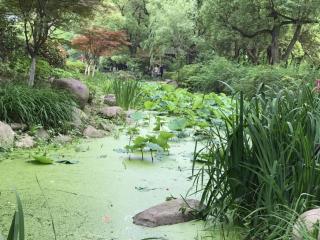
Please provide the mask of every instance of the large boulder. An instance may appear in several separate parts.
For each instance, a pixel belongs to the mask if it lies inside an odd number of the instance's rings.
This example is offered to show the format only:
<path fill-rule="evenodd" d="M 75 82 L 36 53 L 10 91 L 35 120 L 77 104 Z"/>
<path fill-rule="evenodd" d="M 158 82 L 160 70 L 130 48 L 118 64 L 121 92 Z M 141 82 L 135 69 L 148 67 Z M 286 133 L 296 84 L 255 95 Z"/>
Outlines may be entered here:
<path fill-rule="evenodd" d="M 303 240 L 305 239 L 303 233 L 310 233 L 317 232 L 319 233 L 320 224 L 320 208 L 316 208 L 318 209 L 313 209 L 306 212 L 299 216 L 299 217 L 293 228 L 293 240 Z M 320 233 L 319 235 L 318 233 L 317 239 L 320 240 Z"/>
<path fill-rule="evenodd" d="M 7 124 L 2 122 L 0 122 L 0 148 L 4 148 L 5 149 L 13 147 L 14 143 L 14 138 L 15 134 L 11 127 Z"/>
<path fill-rule="evenodd" d="M 57 79 L 52 82 L 52 86 L 58 89 L 60 89 L 65 90 L 69 92 L 75 97 L 79 104 L 81 108 L 84 108 L 85 106 L 88 102 L 90 94 L 89 89 L 85 84 L 78 80 L 70 78 L 64 78 L 62 79 Z"/>
<path fill-rule="evenodd" d="M 124 112 L 122 108 L 120 107 L 115 106 L 111 107 L 105 107 L 100 110 L 100 114 L 104 117 L 108 119 L 110 119 L 124 116 L 125 113 Z"/>
<path fill-rule="evenodd" d="M 196 211 L 199 210 L 201 205 L 199 201 L 191 199 L 187 200 L 179 199 L 175 199 L 155 206 L 148 209 L 138 214 L 133 217 L 133 223 L 137 225 L 148 227 L 155 227 L 159 226 L 176 224 L 186 222 L 197 219 Z"/>
<path fill-rule="evenodd" d="M 19 148 L 32 148 L 36 145 L 35 144 L 34 138 L 26 134 L 22 136 L 15 144 L 16 147 Z"/>
<path fill-rule="evenodd" d="M 106 136 L 105 132 L 100 130 L 98 130 L 92 126 L 89 126 L 84 130 L 83 135 L 88 138 L 102 138 Z"/>

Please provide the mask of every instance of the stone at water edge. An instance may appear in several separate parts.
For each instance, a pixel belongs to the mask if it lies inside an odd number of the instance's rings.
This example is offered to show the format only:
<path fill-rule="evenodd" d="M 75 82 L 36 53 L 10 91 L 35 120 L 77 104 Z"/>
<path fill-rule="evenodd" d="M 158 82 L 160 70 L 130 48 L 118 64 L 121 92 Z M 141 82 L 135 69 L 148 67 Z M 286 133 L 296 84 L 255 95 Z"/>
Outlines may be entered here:
<path fill-rule="evenodd" d="M 72 140 L 73 140 L 71 136 L 66 135 L 62 135 L 60 134 L 54 138 L 54 142 L 58 143 L 59 144 L 64 144 L 72 142 Z"/>
<path fill-rule="evenodd" d="M 104 132 L 100 130 L 98 130 L 92 126 L 89 126 L 84 130 L 83 135 L 88 138 L 102 138 L 106 136 L 105 132 Z"/>
<path fill-rule="evenodd" d="M 110 106 L 117 106 L 116 97 L 114 94 L 109 94 L 105 96 L 104 99 L 104 103 Z"/>
<path fill-rule="evenodd" d="M 320 208 L 316 208 L 318 209 L 313 209 L 306 212 L 300 215 L 298 219 L 293 228 L 293 236 L 292 240 L 304 240 L 304 238 L 302 234 L 301 235 L 301 231 L 306 231 L 310 233 L 312 233 L 315 229 L 317 226 L 319 229 L 320 225 Z M 317 237 L 317 240 L 320 240 L 320 233 Z"/>
<path fill-rule="evenodd" d="M 14 143 L 14 138 L 15 134 L 11 127 L 7 124 L 2 122 L 0 122 L 0 148 L 9 148 L 13 147 Z"/>
<path fill-rule="evenodd" d="M 35 138 L 38 140 L 44 141 L 48 141 L 50 139 L 50 135 L 49 134 L 44 128 L 41 128 L 37 130 L 35 134 Z"/>
<path fill-rule="evenodd" d="M 78 80 L 70 78 L 65 78 L 61 79 L 57 79 L 52 82 L 52 86 L 58 89 L 66 90 L 67 91 L 71 93 L 77 100 L 81 108 L 83 109 L 87 103 L 88 103 L 90 94 L 89 89 L 85 84 Z"/>
<path fill-rule="evenodd" d="M 35 142 L 33 137 L 32 137 L 27 134 L 23 135 L 15 144 L 15 146 L 18 148 L 33 148 L 35 146 Z"/>
<path fill-rule="evenodd" d="M 73 118 L 71 123 L 74 127 L 79 128 L 82 126 L 83 122 L 84 122 L 88 121 L 88 117 L 86 113 L 80 109 L 75 107 L 74 109 L 73 107 L 73 111 L 72 118 Z"/>
<path fill-rule="evenodd" d="M 120 117 L 124 115 L 124 112 L 122 108 L 120 107 L 115 106 L 111 107 L 105 107 L 100 110 L 100 113 L 103 117 L 111 119 L 109 118 L 115 118 Z"/>
<path fill-rule="evenodd" d="M 197 219 L 197 216 L 194 214 L 196 210 L 200 210 L 201 206 L 200 201 L 191 199 L 186 200 L 180 199 L 176 199 L 174 200 L 168 201 L 150 208 L 144 211 L 139 213 L 133 217 L 133 223 L 137 225 L 148 227 L 155 227 L 159 226 L 176 224 L 191 221 Z"/>
<path fill-rule="evenodd" d="M 10 126 L 14 131 L 25 131 L 28 127 L 26 124 L 22 123 L 11 123 Z"/>

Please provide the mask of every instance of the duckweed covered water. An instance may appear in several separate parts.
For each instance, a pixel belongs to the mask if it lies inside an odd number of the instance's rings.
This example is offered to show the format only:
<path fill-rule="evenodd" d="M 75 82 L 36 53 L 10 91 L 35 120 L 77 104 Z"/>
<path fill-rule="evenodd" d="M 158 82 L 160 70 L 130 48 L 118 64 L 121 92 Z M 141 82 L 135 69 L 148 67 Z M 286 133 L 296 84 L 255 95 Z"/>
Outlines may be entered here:
<path fill-rule="evenodd" d="M 187 178 L 191 176 L 191 161 L 194 145 L 193 141 L 183 141 L 172 144 L 171 154 L 153 163 L 147 160 L 128 160 L 128 156 L 115 150 L 124 147 L 128 142 L 128 138 L 124 135 L 117 139 L 112 137 L 96 140 L 86 140 L 78 144 L 62 149 L 49 151 L 49 155 L 56 159 L 63 160 L 78 160 L 79 164 L 69 165 L 62 164 L 46 165 L 39 165 L 27 162 L 33 158 L 27 151 L 14 153 L 7 159 L 2 158 L 0 162 L 0 231 L 7 233 L 16 204 L 13 189 L 17 189 L 23 202 L 26 220 L 27 240 L 39 240 L 54 239 L 50 214 L 52 215 L 58 239 L 69 240 L 100 240 L 104 239 L 115 240 L 166 239 L 173 240 L 181 240 L 202 239 L 199 237 L 207 234 L 203 232 L 204 223 L 200 221 L 196 221 L 177 225 L 154 228 L 145 228 L 132 224 L 132 217 L 137 213 L 157 204 L 164 202 L 166 198 L 172 196 L 176 197 L 185 196 L 193 182 Z"/>

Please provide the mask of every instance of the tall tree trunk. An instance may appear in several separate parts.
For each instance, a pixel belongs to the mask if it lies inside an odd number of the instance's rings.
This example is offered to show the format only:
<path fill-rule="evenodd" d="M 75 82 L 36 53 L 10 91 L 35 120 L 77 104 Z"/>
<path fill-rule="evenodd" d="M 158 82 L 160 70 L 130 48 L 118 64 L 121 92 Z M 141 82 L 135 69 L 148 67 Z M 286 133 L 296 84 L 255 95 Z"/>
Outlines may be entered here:
<path fill-rule="evenodd" d="M 33 54 L 30 68 L 29 75 L 28 85 L 31 87 L 35 86 L 34 85 L 35 78 L 36 68 L 36 56 L 34 55 Z"/>
<path fill-rule="evenodd" d="M 294 34 L 284 54 L 282 57 L 282 61 L 283 59 L 286 63 L 287 62 L 289 57 L 293 50 L 293 49 L 301 34 L 302 28 L 302 24 L 298 24 L 296 27 L 296 29 Z"/>
<path fill-rule="evenodd" d="M 272 35 L 271 52 L 271 62 L 269 62 L 273 65 L 278 64 L 280 61 L 279 41 L 280 30 L 280 26 L 274 26 L 272 30 Z"/>

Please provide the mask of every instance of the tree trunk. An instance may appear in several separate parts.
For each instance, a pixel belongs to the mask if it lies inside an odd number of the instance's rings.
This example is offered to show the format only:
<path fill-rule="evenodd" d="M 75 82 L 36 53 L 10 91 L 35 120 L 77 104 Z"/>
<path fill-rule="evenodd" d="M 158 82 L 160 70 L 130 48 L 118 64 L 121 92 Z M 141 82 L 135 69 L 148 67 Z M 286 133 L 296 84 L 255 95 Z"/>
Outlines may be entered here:
<path fill-rule="evenodd" d="M 36 56 L 32 56 L 31 66 L 30 67 L 29 76 L 28 85 L 31 87 L 35 86 L 34 85 L 35 78 L 36 66 Z"/>
<path fill-rule="evenodd" d="M 274 26 L 272 30 L 272 35 L 271 52 L 271 59 L 270 63 L 273 65 L 278 64 L 280 60 L 279 47 L 279 40 L 280 30 L 280 26 Z"/>
<path fill-rule="evenodd" d="M 286 63 L 287 62 L 289 57 L 293 50 L 293 49 L 301 34 L 302 28 L 302 24 L 298 24 L 296 27 L 296 29 L 294 34 L 284 54 L 282 57 L 282 61 L 283 59 Z"/>

